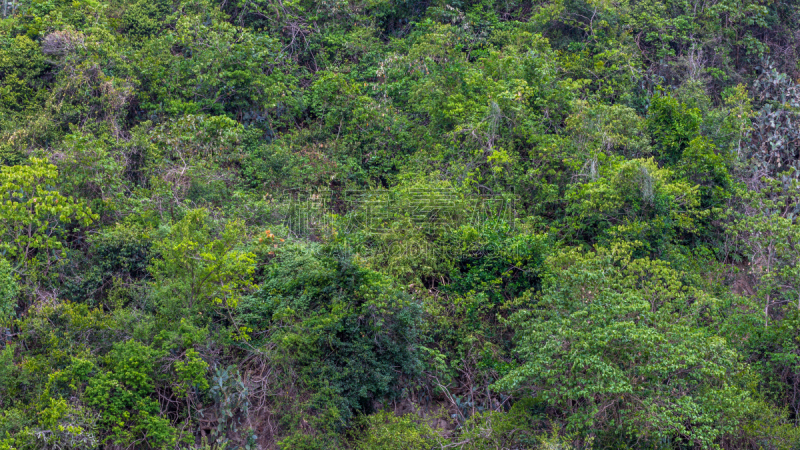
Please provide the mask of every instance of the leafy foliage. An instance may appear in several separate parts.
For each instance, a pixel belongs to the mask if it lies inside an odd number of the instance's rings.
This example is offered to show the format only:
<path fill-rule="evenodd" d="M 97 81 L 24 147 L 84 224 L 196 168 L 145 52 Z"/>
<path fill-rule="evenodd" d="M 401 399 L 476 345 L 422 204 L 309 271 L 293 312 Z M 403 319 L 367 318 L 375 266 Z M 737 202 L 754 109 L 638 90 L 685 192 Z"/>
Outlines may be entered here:
<path fill-rule="evenodd" d="M 3 220 L 3 240 L 0 244 L 0 250 L 15 262 L 17 268 L 25 270 L 29 264 L 49 265 L 54 257 L 59 256 L 54 252 L 63 250 L 62 236 L 67 232 L 61 225 L 75 222 L 87 227 L 97 217 L 86 206 L 70 197 L 64 196 L 54 189 L 53 183 L 58 177 L 57 167 L 39 159 L 31 159 L 31 166 L 5 166 L 0 173 L 0 216 Z"/>
<path fill-rule="evenodd" d="M 172 317 L 193 317 L 195 311 L 201 314 L 211 306 L 217 305 L 232 308 L 237 306 L 242 291 L 252 287 L 251 275 L 254 271 L 255 255 L 236 248 L 240 241 L 243 228 L 240 223 L 228 223 L 218 237 L 214 236 L 210 227 L 208 213 L 205 209 L 191 211 L 180 221 L 171 226 L 163 239 L 156 243 L 154 249 L 162 258 L 153 260 L 149 270 L 153 277 L 156 288 L 155 293 L 162 303 L 160 308 Z"/>
<path fill-rule="evenodd" d="M 525 387 L 544 401 L 568 412 L 568 426 L 584 435 L 597 433 L 601 439 L 628 439 L 657 442 L 686 442 L 703 447 L 712 446 L 721 433 L 734 433 L 749 408 L 758 408 L 743 388 L 747 376 L 734 351 L 724 340 L 704 332 L 696 326 L 698 313 L 716 301 L 682 284 L 678 273 L 663 262 L 631 258 L 631 251 L 623 247 L 598 248 L 597 253 L 582 254 L 572 251 L 554 256 L 548 265 L 551 269 L 535 307 L 515 314 L 511 319 L 519 330 L 519 352 L 524 362 L 500 381 L 499 386 L 507 389 Z"/>
<path fill-rule="evenodd" d="M 800 14 L 795 1 L 716 0 L 550 1 L 251 0 L 240 2 L 205 0 L 10 0 L 0 5 L 0 449 L 112 448 L 116 449 L 575 448 L 796 448 L 800 442 L 800 351 L 798 347 L 798 160 Z"/>

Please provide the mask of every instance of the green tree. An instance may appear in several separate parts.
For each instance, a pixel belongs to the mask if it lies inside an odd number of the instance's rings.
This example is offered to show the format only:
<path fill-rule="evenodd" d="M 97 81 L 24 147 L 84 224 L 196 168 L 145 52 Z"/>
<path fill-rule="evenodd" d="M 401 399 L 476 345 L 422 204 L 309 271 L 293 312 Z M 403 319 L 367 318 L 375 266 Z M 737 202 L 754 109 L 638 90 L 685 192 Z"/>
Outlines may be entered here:
<path fill-rule="evenodd" d="M 541 295 L 530 294 L 526 299 L 533 306 L 515 314 L 511 320 L 517 331 L 517 352 L 522 362 L 496 384 L 496 388 L 536 396 L 565 415 L 568 428 L 610 443 L 632 439 L 640 442 L 684 442 L 704 448 L 714 447 L 722 438 L 736 435 L 746 415 L 758 406 L 746 389 L 747 367 L 741 364 L 733 347 L 711 330 L 701 326 L 697 319 L 700 311 L 714 306 L 713 298 L 682 283 L 679 273 L 662 261 L 632 258 L 629 244 L 587 253 L 568 249 L 550 258 L 548 274 Z"/>
<path fill-rule="evenodd" d="M 154 279 L 152 286 L 163 312 L 170 318 L 187 317 L 198 320 L 195 316 L 209 313 L 215 307 L 235 308 L 243 294 L 254 287 L 252 276 L 255 270 L 255 255 L 243 249 L 242 244 L 245 233 L 244 225 L 238 221 L 228 222 L 220 232 L 216 232 L 208 211 L 203 208 L 189 211 L 184 218 L 165 229 L 163 239 L 154 243 L 153 248 L 160 257 L 153 260 L 149 270 Z"/>
<path fill-rule="evenodd" d="M 16 304 L 16 296 L 18 288 L 10 263 L 5 258 L 0 258 L 0 326 L 8 319 L 13 317 Z"/>
<path fill-rule="evenodd" d="M 150 347 L 133 340 L 114 344 L 113 348 L 105 358 L 104 368 L 88 380 L 85 392 L 86 403 L 100 412 L 100 422 L 106 430 L 105 443 L 130 446 L 139 441 L 151 448 L 167 448 L 175 442 L 176 430 L 170 426 L 169 420 L 159 415 L 160 410 L 158 402 L 154 398 L 154 383 L 153 379 L 158 352 Z"/>
<path fill-rule="evenodd" d="M 671 170 L 659 167 L 653 159 L 622 160 L 618 159 L 601 167 L 599 178 L 595 181 L 570 185 L 565 197 L 569 202 L 567 208 L 573 228 L 579 237 L 596 242 L 607 242 L 612 240 L 635 241 L 645 244 L 645 250 L 659 252 L 674 239 L 683 233 L 696 231 L 698 219 L 708 214 L 700 208 L 699 187 L 677 178 Z"/>
<path fill-rule="evenodd" d="M 64 255 L 63 235 L 70 231 L 67 225 L 74 223 L 87 226 L 98 218 L 83 202 L 60 194 L 56 188 L 59 175 L 56 167 L 41 159 L 31 158 L 30 165 L 8 166 L 0 168 L 0 231 L 2 238 L 0 245 L 0 252 L 14 262 L 15 269 L 25 273 L 32 267 L 42 267 L 46 270 L 56 257 Z"/>
<path fill-rule="evenodd" d="M 670 96 L 664 95 L 659 93 L 652 98 L 647 119 L 649 131 L 655 142 L 655 146 L 659 150 L 661 159 L 668 163 L 674 163 L 679 160 L 691 141 L 699 135 L 702 120 L 700 110 L 689 106 Z"/>

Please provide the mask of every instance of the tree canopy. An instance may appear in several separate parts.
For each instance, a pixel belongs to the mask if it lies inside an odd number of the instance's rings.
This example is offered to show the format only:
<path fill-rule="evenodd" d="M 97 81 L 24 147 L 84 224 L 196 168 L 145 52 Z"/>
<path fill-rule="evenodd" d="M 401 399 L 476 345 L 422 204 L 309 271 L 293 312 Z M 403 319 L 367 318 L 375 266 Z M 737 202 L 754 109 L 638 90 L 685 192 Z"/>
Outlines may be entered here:
<path fill-rule="evenodd" d="M 4 0 L 0 6 L 0 450 L 69 449 L 586 449 L 590 448 L 717 449 L 795 449 L 800 447 L 800 5 L 796 0 L 622 0 L 421 0 Z"/>

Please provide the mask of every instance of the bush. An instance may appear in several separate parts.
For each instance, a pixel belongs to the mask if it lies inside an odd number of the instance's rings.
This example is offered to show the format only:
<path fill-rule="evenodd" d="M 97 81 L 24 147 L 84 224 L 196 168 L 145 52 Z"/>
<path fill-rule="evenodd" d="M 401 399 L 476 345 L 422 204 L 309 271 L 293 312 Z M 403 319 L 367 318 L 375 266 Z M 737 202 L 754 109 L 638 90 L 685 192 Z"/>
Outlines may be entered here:
<path fill-rule="evenodd" d="M 18 289 L 16 281 L 14 278 L 12 269 L 9 263 L 6 259 L 0 257 L 0 326 L 5 325 L 9 319 L 13 318 L 15 314 L 16 300 L 16 296 Z"/>

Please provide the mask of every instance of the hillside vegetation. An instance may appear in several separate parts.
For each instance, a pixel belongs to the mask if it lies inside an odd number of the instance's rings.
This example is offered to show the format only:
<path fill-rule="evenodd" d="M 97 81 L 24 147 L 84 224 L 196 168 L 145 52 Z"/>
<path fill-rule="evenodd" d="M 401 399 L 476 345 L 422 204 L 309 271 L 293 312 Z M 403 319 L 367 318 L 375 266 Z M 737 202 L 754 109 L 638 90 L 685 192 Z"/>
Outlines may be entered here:
<path fill-rule="evenodd" d="M 63 449 L 284 449 L 800 449 L 800 11 L 799 0 L 70 0 L 4 0 L 0 11 L 0 450 Z"/>

